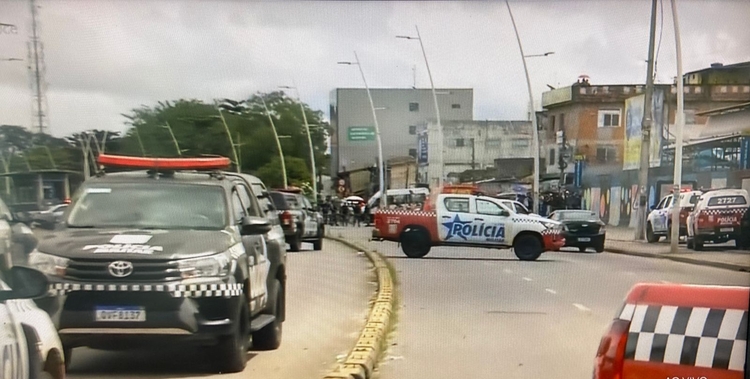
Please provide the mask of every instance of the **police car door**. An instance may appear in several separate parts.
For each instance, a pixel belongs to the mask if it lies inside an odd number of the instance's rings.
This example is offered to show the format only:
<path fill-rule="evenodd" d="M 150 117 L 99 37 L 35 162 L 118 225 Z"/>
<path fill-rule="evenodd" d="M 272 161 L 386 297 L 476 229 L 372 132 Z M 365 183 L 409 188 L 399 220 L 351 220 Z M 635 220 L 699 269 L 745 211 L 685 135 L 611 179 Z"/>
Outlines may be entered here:
<path fill-rule="evenodd" d="M 439 212 L 438 225 L 440 240 L 448 242 L 467 242 L 468 238 L 463 231 L 470 231 L 473 220 L 473 215 L 471 212 L 471 203 L 469 197 L 451 196 L 444 197 L 442 206 L 438 206 Z"/>
<path fill-rule="evenodd" d="M 259 311 L 264 308 L 267 301 L 266 295 L 267 291 L 267 279 L 270 267 L 270 263 L 268 256 L 265 235 L 261 236 L 257 235 L 248 235 L 246 236 L 241 236 L 243 245 L 246 252 L 250 283 L 249 300 L 251 312 Z M 232 197 L 233 205 L 237 212 L 241 215 L 239 219 L 244 216 L 257 217 L 264 217 L 260 211 L 257 203 L 250 194 L 249 190 L 242 182 L 236 182 Z"/>
<path fill-rule="evenodd" d="M 312 237 L 317 235 L 317 231 L 318 227 L 315 212 L 311 204 L 307 198 L 303 196 L 300 196 L 302 202 L 303 212 L 305 214 L 305 218 L 304 237 Z"/>
<path fill-rule="evenodd" d="M 510 213 L 504 208 L 498 204 L 490 200 L 477 198 L 474 217 L 474 224 L 472 228 L 472 242 L 484 244 L 505 244 L 506 226 Z"/>
<path fill-rule="evenodd" d="M 672 205 L 673 196 L 669 195 L 663 199 L 659 204 L 654 212 L 654 218 L 652 222 L 654 232 L 666 232 L 668 223 L 668 214 L 670 209 Z"/>

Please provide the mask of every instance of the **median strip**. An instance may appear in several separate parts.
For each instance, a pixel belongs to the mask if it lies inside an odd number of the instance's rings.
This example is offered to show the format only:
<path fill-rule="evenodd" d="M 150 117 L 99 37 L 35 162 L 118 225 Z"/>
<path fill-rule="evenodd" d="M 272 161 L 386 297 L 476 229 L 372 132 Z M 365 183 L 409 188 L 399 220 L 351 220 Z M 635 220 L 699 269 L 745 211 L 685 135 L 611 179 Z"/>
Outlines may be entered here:
<path fill-rule="evenodd" d="M 394 279 L 384 258 L 378 252 L 371 252 L 359 245 L 340 238 L 327 236 L 327 238 L 345 245 L 357 251 L 363 252 L 371 262 L 375 269 L 378 285 L 377 293 L 365 325 L 354 347 L 343 361 L 327 374 L 323 379 L 367 379 L 372 377 L 375 368 L 382 354 L 387 348 L 387 337 L 395 317 L 395 292 Z"/>

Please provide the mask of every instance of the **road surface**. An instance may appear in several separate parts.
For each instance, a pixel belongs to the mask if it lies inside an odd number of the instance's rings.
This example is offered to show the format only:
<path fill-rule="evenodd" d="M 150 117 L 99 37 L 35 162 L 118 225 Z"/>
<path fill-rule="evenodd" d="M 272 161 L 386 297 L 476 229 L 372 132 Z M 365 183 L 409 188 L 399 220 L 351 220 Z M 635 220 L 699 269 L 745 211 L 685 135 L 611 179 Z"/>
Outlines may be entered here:
<path fill-rule="evenodd" d="M 602 335 L 631 286 L 638 282 L 659 282 L 736 285 L 750 286 L 750 274 L 662 260 L 603 253 L 581 253 L 576 250 L 544 254 L 537 262 L 521 262 L 508 250 L 477 249 L 448 247 L 435 248 L 423 259 L 407 259 L 394 242 L 370 242 L 366 245 L 375 248 L 389 258 L 398 272 L 403 305 L 391 348 L 380 368 L 380 379 L 452 378 L 457 377 L 486 378 L 591 378 L 594 355 Z M 367 237 L 368 229 L 333 230 L 335 234 L 362 241 Z"/>
<path fill-rule="evenodd" d="M 372 283 L 374 276 L 369 269 L 369 263 L 364 256 L 359 256 L 347 247 L 330 241 L 324 241 L 324 251 L 311 252 L 311 244 L 304 244 L 302 253 L 288 253 L 287 318 L 284 326 L 282 347 L 278 350 L 265 352 L 248 352 L 249 361 L 246 370 L 241 373 L 225 375 L 215 374 L 208 360 L 202 355 L 200 350 L 184 349 L 178 346 L 168 350 L 156 350 L 142 349 L 134 351 L 113 352 L 79 348 L 74 350 L 72 363 L 67 378 L 201 378 L 220 377 L 224 379 L 253 377 L 258 378 L 320 378 L 335 364 L 337 356 L 347 353 L 353 346 L 367 316 L 368 302 L 376 288 Z"/>

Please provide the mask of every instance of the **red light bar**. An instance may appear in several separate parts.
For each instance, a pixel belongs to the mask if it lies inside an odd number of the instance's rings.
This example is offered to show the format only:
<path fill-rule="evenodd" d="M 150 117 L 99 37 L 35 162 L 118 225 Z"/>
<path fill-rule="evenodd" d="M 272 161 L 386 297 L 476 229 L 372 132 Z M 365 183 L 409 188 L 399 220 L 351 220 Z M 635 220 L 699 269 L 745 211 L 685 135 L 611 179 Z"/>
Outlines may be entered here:
<path fill-rule="evenodd" d="M 231 162 L 228 158 L 224 157 L 181 158 L 160 158 L 138 157 L 114 155 L 100 154 L 97 159 L 99 164 L 103 166 L 128 168 L 143 169 L 185 170 L 212 170 L 225 169 L 229 167 Z"/>

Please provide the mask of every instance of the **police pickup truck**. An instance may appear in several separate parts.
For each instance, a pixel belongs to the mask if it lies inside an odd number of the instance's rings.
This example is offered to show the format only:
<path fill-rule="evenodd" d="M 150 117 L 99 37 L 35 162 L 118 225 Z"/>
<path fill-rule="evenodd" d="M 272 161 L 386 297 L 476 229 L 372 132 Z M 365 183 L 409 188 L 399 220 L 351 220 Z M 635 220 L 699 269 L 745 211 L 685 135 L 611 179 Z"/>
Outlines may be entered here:
<path fill-rule="evenodd" d="M 375 217 L 375 226 L 373 230 L 373 239 L 399 242 L 405 255 L 411 258 L 422 258 L 429 252 L 431 247 L 440 245 L 473 247 L 508 248 L 512 247 L 519 260 L 536 260 L 544 251 L 557 251 L 564 245 L 565 241 L 561 234 L 561 227 L 559 222 L 539 217 L 521 214 L 504 204 L 501 200 L 489 197 L 464 194 L 440 194 L 436 201 L 436 212 L 387 210 L 376 212 Z"/>
<path fill-rule="evenodd" d="M 49 297 L 39 303 L 51 316 L 57 328 L 65 350 L 66 363 L 71 361 L 72 349 L 81 346 L 103 349 L 119 349 L 132 346 L 187 342 L 211 347 L 211 360 L 220 372 L 238 372 L 244 370 L 250 336 L 255 349 L 274 349 L 280 346 L 285 305 L 286 253 L 282 233 L 271 239 L 272 224 L 260 208 L 253 184 L 258 180 L 252 176 L 219 171 L 229 166 L 227 158 L 142 158 L 100 155 L 98 161 L 101 166 L 126 168 L 126 172 L 104 173 L 85 181 L 75 194 L 65 220 L 50 236 L 41 239 L 36 250 L 29 255 L 29 265 L 45 273 L 50 281 Z"/>

